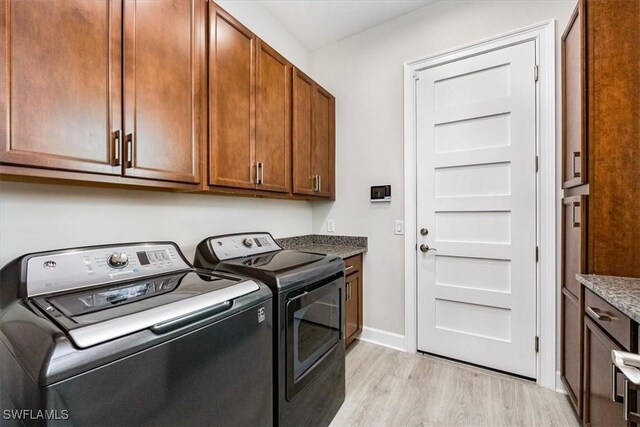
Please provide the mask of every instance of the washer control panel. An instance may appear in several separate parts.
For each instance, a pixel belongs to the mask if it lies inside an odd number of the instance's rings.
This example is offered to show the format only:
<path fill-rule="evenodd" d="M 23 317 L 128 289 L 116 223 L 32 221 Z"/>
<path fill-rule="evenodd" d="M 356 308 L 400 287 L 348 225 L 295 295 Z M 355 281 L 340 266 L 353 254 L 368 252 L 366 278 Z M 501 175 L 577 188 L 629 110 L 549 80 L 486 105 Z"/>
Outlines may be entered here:
<path fill-rule="evenodd" d="M 227 236 L 213 237 L 208 240 L 211 249 L 217 259 L 221 261 L 234 258 L 249 256 L 270 252 L 283 249 L 275 242 L 273 237 L 268 233 L 249 233 Z"/>
<path fill-rule="evenodd" d="M 76 250 L 68 250 L 33 256 L 28 259 L 26 283 L 28 296 L 32 296 L 75 289 L 128 279 L 136 279 L 147 276 L 172 272 L 191 268 L 183 259 L 177 247 L 172 244 L 150 244 L 107 246 L 95 249 L 89 248 L 83 248 Z"/>

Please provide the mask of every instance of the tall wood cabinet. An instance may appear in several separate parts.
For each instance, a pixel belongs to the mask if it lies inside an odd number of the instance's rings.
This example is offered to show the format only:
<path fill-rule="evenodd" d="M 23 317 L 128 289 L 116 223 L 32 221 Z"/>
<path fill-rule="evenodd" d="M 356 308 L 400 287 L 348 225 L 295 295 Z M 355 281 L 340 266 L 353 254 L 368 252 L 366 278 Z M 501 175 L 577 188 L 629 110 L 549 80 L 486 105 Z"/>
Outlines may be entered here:
<path fill-rule="evenodd" d="M 562 187 L 565 195 L 562 203 L 561 358 L 561 376 L 577 414 L 592 426 L 601 425 L 608 408 L 615 407 L 615 417 L 622 413 L 619 403 L 603 404 L 601 393 L 604 386 L 611 381 L 611 364 L 603 347 L 619 346 L 620 342 L 611 336 L 601 325 L 585 322 L 585 311 L 590 307 L 585 300 L 585 291 L 575 278 L 576 273 L 588 273 L 634 277 L 640 277 L 640 181 L 638 174 L 640 166 L 640 52 L 640 0 L 580 0 L 562 39 L 563 127 L 563 156 Z"/>

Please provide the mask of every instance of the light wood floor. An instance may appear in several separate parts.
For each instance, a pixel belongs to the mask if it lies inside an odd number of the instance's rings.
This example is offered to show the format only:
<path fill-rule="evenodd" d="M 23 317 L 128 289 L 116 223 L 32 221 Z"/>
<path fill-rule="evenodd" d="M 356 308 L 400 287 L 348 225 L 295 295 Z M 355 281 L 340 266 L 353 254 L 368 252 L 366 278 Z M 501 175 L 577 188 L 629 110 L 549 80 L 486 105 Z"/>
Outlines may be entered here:
<path fill-rule="evenodd" d="M 578 426 L 566 396 L 540 387 L 532 382 L 450 361 L 425 355 L 409 354 L 357 340 L 348 351 L 346 362 L 346 399 L 330 427 L 353 426 L 493 426 Z"/>

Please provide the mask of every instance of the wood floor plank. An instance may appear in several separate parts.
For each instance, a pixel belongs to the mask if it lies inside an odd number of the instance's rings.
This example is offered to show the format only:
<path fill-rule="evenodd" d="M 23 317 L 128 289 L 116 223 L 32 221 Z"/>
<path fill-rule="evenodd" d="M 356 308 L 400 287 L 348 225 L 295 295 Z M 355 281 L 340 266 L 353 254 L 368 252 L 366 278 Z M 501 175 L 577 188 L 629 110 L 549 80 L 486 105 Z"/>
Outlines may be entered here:
<path fill-rule="evenodd" d="M 347 393 L 345 401 L 330 427 L 357 426 L 506 426 L 578 426 L 566 396 L 543 388 L 529 381 L 483 369 L 431 356 L 405 353 L 357 340 L 350 348 L 347 355 L 346 377 Z"/>

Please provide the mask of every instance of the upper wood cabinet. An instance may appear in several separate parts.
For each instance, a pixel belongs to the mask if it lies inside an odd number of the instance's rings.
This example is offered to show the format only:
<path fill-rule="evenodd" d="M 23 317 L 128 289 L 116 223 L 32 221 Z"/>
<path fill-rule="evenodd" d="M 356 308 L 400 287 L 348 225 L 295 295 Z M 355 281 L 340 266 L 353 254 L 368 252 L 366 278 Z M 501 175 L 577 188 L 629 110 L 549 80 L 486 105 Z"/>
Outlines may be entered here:
<path fill-rule="evenodd" d="M 4 63 L 0 70 L 0 128 L 1 142 L 0 162 L 6 164 L 105 174 L 121 174 L 119 165 L 122 97 L 121 84 L 122 1 L 97 0 L 61 1 L 27 1 L 1 0 L 0 5 L 0 56 Z"/>
<path fill-rule="evenodd" d="M 209 152 L 209 185 L 237 188 L 255 188 L 257 171 L 254 164 L 255 152 L 255 88 L 256 36 L 212 2 L 210 8 L 209 77 L 210 92 L 209 97 L 210 149 Z"/>
<path fill-rule="evenodd" d="M 293 190 L 294 194 L 311 195 L 329 198 L 335 198 L 334 179 L 335 157 L 335 100 L 333 96 L 299 70 L 294 68 L 293 83 Z"/>
<path fill-rule="evenodd" d="M 200 182 L 200 151 L 204 144 L 206 133 L 205 39 L 206 3 L 198 0 L 164 0 L 158 1 L 126 0 L 124 10 L 125 60 L 124 64 L 125 110 L 124 136 L 125 146 L 125 175 L 136 177 L 192 183 Z"/>
<path fill-rule="evenodd" d="M 292 65 L 282 56 L 261 40 L 258 40 L 257 57 L 256 119 L 255 160 L 257 171 L 257 188 L 262 190 L 289 193 L 291 189 L 291 136 L 292 132 L 291 117 Z"/>

